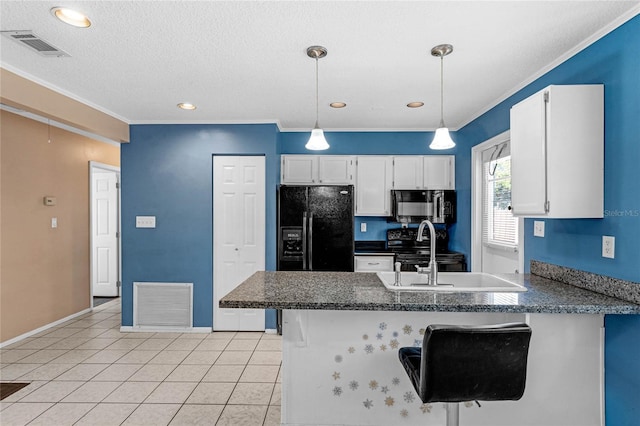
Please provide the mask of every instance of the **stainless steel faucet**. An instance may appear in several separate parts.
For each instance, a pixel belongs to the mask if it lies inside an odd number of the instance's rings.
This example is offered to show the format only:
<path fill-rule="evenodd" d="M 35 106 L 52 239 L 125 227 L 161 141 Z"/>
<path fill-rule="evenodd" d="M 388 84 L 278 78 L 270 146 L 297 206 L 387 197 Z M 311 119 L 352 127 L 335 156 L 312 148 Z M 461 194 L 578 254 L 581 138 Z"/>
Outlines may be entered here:
<path fill-rule="evenodd" d="M 436 259 L 436 236 L 435 229 L 431 221 L 424 219 L 420 224 L 418 230 L 417 241 L 422 243 L 423 239 L 423 234 L 425 226 L 428 226 L 430 234 L 430 259 L 428 268 L 421 268 L 416 266 L 418 273 L 429 273 L 429 284 L 434 286 L 438 285 L 437 281 L 438 271 Z"/>

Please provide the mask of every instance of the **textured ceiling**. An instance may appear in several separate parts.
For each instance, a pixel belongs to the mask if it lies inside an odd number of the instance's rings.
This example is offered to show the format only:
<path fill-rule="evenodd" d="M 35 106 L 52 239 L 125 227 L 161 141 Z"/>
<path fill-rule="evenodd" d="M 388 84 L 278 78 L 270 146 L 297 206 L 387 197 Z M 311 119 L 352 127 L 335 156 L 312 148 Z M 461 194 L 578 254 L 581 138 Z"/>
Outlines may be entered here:
<path fill-rule="evenodd" d="M 445 122 L 454 130 L 468 122 L 597 35 L 639 12 L 639 1 L 337 1 L 17 1 L 0 1 L 1 30 L 30 30 L 71 55 L 66 58 L 45 58 L 1 36 L 1 65 L 7 69 L 40 82 L 131 123 L 242 123 L 277 122 L 283 130 L 308 130 L 315 122 L 315 62 L 306 55 L 306 47 L 317 44 L 327 47 L 328 57 L 319 60 L 320 126 L 330 130 L 429 130 L 438 126 L 440 61 L 429 54 L 433 45 L 451 43 L 455 51 L 444 60 Z M 62 5 L 84 11 L 94 21 L 90 29 L 79 29 L 60 23 L 50 13 L 50 8 Z M 178 102 L 193 102 L 199 109 L 185 112 L 175 107 Z M 405 107 L 409 101 L 424 101 L 426 106 L 414 110 Z M 348 107 L 337 110 L 327 106 L 332 101 L 345 101 Z"/>

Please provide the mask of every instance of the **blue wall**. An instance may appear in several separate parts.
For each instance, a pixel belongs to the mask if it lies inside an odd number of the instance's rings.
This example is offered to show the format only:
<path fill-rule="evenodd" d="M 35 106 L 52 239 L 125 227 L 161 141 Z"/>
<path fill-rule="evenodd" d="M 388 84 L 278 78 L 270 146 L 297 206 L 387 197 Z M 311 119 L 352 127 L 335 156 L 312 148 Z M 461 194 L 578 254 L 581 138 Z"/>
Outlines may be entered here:
<path fill-rule="evenodd" d="M 267 245 L 266 264 L 267 270 L 275 270 L 276 185 L 279 174 L 278 131 L 275 125 L 135 125 L 130 128 L 131 142 L 121 146 L 122 208 L 122 256 L 123 260 L 122 325 L 131 327 L 133 319 L 132 282 L 137 281 L 194 282 L 194 327 L 211 327 L 213 322 L 212 219 L 212 167 L 214 154 L 266 155 L 266 204 Z M 156 215 L 156 229 L 135 229 L 135 215 Z M 267 311 L 266 328 L 275 328 L 275 311 Z"/>
<path fill-rule="evenodd" d="M 585 220 L 545 220 L 546 238 L 533 238 L 533 220 L 525 219 L 525 263 L 527 271 L 530 259 L 535 259 L 640 283 L 640 49 L 640 15 L 636 17 L 549 72 L 457 132 L 458 151 L 456 185 L 460 199 L 470 196 L 471 147 L 509 129 L 509 110 L 512 105 L 551 84 L 605 84 L 605 218 Z M 636 316 L 608 316 L 606 320 L 605 366 L 606 388 L 606 421 L 612 425 L 636 425 L 640 414 L 640 319 Z M 470 246 L 470 212 L 459 207 L 458 216 L 457 238 L 465 248 Z M 601 258 L 601 235 L 612 235 L 616 237 L 616 259 Z"/>

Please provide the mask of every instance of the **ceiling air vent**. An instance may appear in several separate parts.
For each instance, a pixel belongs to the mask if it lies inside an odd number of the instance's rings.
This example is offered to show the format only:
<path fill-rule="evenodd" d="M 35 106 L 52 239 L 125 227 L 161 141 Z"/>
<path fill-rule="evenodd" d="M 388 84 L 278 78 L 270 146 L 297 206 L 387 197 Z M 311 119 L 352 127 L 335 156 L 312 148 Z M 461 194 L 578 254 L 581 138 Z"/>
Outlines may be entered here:
<path fill-rule="evenodd" d="M 50 57 L 69 57 L 69 54 L 59 49 L 35 34 L 32 31 L 24 30 L 22 31 L 2 31 L 2 35 L 31 49 L 43 56 Z"/>

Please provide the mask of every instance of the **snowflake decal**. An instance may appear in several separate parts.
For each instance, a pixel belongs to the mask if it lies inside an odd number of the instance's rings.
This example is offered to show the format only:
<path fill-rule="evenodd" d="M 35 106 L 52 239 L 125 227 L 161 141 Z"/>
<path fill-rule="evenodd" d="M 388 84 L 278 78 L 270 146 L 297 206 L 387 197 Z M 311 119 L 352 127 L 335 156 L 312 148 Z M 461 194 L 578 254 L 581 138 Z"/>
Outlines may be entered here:
<path fill-rule="evenodd" d="M 396 338 L 400 335 L 399 334 L 397 331 L 394 331 L 392 334 L 393 337 Z"/>
<path fill-rule="evenodd" d="M 366 399 L 367 400 L 363 401 L 363 404 L 365 408 L 370 409 L 373 407 L 373 401 Z"/>
<path fill-rule="evenodd" d="M 380 350 L 382 351 L 386 351 L 387 347 L 385 344 L 383 344 L 380 346 Z"/>
<path fill-rule="evenodd" d="M 366 341 L 367 340 L 369 339 L 369 336 L 366 334 L 365 333 L 362 337 L 362 339 Z"/>
<path fill-rule="evenodd" d="M 420 405 L 420 410 L 424 413 L 430 413 L 432 408 L 432 405 L 427 403 Z"/>
<path fill-rule="evenodd" d="M 384 322 L 380 323 L 379 326 L 380 330 L 385 330 L 387 328 L 387 324 Z"/>
<path fill-rule="evenodd" d="M 369 354 L 373 353 L 374 349 L 373 345 L 369 344 L 365 346 L 365 349 L 364 349 L 367 354 Z"/>
<path fill-rule="evenodd" d="M 380 389 L 382 393 L 387 394 L 389 390 L 388 386 L 382 386 Z"/>
<path fill-rule="evenodd" d="M 371 380 L 369 383 L 369 388 L 373 390 L 376 390 L 378 387 L 378 382 L 375 380 Z"/>
<path fill-rule="evenodd" d="M 383 336 L 383 334 L 381 333 L 377 333 L 376 336 L 377 340 L 382 340 Z"/>
<path fill-rule="evenodd" d="M 424 336 L 426 330 L 425 328 L 421 328 L 420 330 L 419 328 L 419 334 L 423 336 Z"/>
<path fill-rule="evenodd" d="M 423 341 L 419 339 L 415 339 L 414 342 L 414 347 L 421 347 L 422 342 Z"/>
<path fill-rule="evenodd" d="M 403 396 L 404 401 L 408 403 L 412 403 L 413 402 L 415 398 L 412 392 L 405 392 L 405 394 Z"/>
<path fill-rule="evenodd" d="M 392 380 L 392 384 L 396 386 L 398 386 L 400 383 L 400 379 L 396 377 L 395 376 Z"/>
<path fill-rule="evenodd" d="M 337 386 L 333 388 L 333 395 L 338 397 L 341 396 L 342 392 L 342 388 Z"/>
<path fill-rule="evenodd" d="M 405 409 L 401 410 L 400 413 L 401 417 L 406 418 L 407 418 L 409 413 L 407 413 L 409 412 Z"/>
<path fill-rule="evenodd" d="M 403 328 L 403 330 L 404 334 L 409 335 L 411 334 L 413 330 L 411 326 L 409 325 L 405 325 Z"/>
<path fill-rule="evenodd" d="M 335 380 L 341 379 L 340 378 L 340 373 L 338 372 L 334 372 L 332 376 L 334 379 Z"/>
<path fill-rule="evenodd" d="M 399 345 L 399 344 L 398 340 L 394 339 L 390 341 L 389 346 L 393 349 L 397 349 Z"/>
<path fill-rule="evenodd" d="M 343 359 L 342 355 L 336 355 L 334 359 L 336 363 L 341 363 Z"/>
<path fill-rule="evenodd" d="M 349 353 L 352 354 L 355 352 L 355 348 L 353 347 L 349 347 L 348 350 Z"/>
<path fill-rule="evenodd" d="M 359 386 L 359 383 L 356 381 L 354 380 L 349 383 L 349 388 L 353 391 L 357 390 Z"/>
<path fill-rule="evenodd" d="M 393 406 L 395 402 L 394 398 L 390 397 L 385 398 L 385 405 L 391 407 L 389 406 Z"/>

